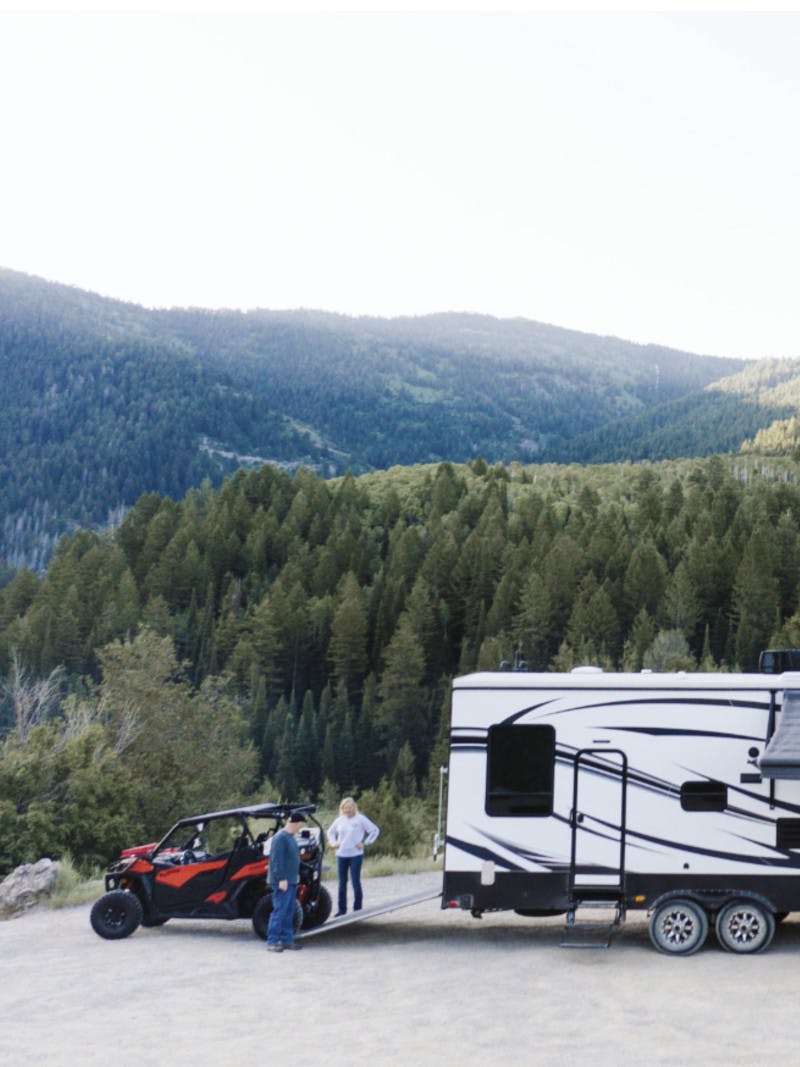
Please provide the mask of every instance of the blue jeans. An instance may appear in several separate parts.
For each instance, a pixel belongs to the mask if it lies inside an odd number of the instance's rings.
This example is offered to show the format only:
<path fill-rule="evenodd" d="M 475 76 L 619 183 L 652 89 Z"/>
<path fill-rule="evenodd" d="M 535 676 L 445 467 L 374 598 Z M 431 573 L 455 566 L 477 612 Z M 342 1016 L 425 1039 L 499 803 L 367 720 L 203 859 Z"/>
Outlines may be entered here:
<path fill-rule="evenodd" d="M 338 876 L 339 880 L 338 889 L 338 909 L 341 913 L 347 910 L 347 893 L 348 871 L 352 881 L 354 896 L 354 910 L 361 910 L 363 899 L 360 876 L 363 859 L 363 854 L 353 857 L 345 857 L 337 856 Z"/>
<path fill-rule="evenodd" d="M 294 942 L 294 918 L 297 886 L 291 883 L 284 892 L 274 885 L 272 892 L 273 906 L 268 923 L 267 942 L 270 945 L 285 944 Z"/>

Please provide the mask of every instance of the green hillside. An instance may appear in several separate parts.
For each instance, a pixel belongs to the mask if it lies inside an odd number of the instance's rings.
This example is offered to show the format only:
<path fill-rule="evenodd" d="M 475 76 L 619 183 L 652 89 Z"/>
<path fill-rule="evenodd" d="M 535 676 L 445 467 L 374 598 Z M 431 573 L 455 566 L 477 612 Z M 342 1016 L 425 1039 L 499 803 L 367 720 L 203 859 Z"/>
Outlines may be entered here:
<path fill-rule="evenodd" d="M 387 320 L 309 312 L 153 311 L 2 269 L 0 273 L 0 388 L 4 397 L 0 425 L 0 558 L 41 568 L 60 534 L 78 525 L 101 527 L 150 490 L 178 497 L 207 477 L 214 486 L 233 470 L 270 461 L 292 470 L 302 464 L 327 476 L 407 464 L 466 460 L 481 455 L 490 462 L 656 458 L 728 451 L 790 413 L 789 401 L 777 390 L 769 404 L 753 405 L 747 394 L 702 391 L 747 365 L 739 361 L 703 357 L 529 322 L 458 314 Z M 687 405 L 688 418 L 675 421 L 675 405 Z"/>

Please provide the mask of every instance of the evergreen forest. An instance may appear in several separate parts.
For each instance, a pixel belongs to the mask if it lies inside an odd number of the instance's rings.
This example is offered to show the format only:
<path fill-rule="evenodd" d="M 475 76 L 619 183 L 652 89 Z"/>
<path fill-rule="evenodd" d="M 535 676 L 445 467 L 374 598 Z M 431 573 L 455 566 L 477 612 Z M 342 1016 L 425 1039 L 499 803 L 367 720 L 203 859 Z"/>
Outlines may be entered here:
<path fill-rule="evenodd" d="M 525 665 L 531 670 L 567 670 L 587 662 L 611 670 L 754 670 L 761 648 L 800 645 L 800 488 L 793 456 L 767 456 L 752 450 L 735 455 L 637 464 L 539 465 L 440 462 L 328 479 L 303 467 L 293 475 L 272 465 L 236 472 L 215 489 L 208 481 L 177 499 L 149 491 L 108 531 L 78 530 L 61 541 L 45 574 L 20 567 L 0 591 L 0 728 L 0 872 L 22 861 L 69 852 L 82 863 L 101 862 L 126 843 L 152 839 L 189 808 L 221 806 L 244 798 L 329 798 L 354 789 L 388 822 L 434 795 L 446 749 L 449 683 L 455 674 Z"/>

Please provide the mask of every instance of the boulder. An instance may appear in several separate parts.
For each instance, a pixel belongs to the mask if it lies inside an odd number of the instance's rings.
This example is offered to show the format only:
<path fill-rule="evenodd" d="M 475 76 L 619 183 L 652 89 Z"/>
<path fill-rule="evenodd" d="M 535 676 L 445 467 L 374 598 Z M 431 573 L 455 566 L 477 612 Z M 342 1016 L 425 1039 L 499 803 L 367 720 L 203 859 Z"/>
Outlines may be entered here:
<path fill-rule="evenodd" d="M 0 884 L 0 919 L 13 918 L 39 903 L 51 894 L 56 884 L 58 873 L 58 863 L 48 858 L 44 858 L 35 863 L 20 866 L 10 873 Z"/>

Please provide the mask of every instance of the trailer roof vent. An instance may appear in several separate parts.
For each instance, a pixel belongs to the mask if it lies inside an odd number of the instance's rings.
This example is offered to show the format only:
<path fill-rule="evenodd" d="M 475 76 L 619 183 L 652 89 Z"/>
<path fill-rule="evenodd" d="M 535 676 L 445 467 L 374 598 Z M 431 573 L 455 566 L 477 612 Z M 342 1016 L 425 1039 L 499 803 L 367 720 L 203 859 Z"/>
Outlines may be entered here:
<path fill-rule="evenodd" d="M 582 666 L 573 667 L 570 673 L 575 674 L 598 674 L 603 673 L 603 669 L 599 666 L 586 665 Z"/>
<path fill-rule="evenodd" d="M 800 779 L 800 690 L 785 690 L 782 707 L 778 722 L 777 729 L 768 743 L 759 763 L 763 778 L 789 779 Z"/>

